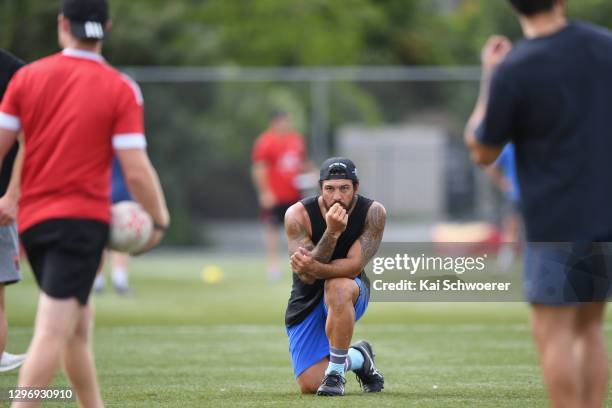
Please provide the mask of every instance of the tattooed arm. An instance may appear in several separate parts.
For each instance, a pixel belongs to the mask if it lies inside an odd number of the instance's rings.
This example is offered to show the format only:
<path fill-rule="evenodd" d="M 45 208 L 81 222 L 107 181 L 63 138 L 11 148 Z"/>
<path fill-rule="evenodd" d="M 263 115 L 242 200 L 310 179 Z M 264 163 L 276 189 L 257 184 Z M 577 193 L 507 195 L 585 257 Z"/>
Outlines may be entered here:
<path fill-rule="evenodd" d="M 296 203 L 289 208 L 286 212 L 284 220 L 284 226 L 288 241 L 288 252 L 290 257 L 302 248 L 309 251 L 314 250 L 314 245 L 304 225 L 307 220 L 307 215 L 304 206 L 300 203 Z M 315 278 L 307 273 L 293 269 L 293 272 L 297 274 L 301 281 L 307 284 L 311 284 L 315 282 Z"/>
<path fill-rule="evenodd" d="M 310 234 L 305 226 L 309 222 L 307 212 L 301 203 L 297 203 L 288 209 L 285 216 L 285 228 L 288 238 L 288 248 L 290 256 L 299 250 L 300 247 L 310 251 L 314 259 L 323 263 L 328 263 L 332 256 L 336 246 L 339 237 L 344 230 L 344 228 L 337 230 L 327 228 L 316 246 L 312 242 Z M 346 227 L 346 219 L 343 226 Z M 333 206 L 330 213 L 334 208 Z"/>
<path fill-rule="evenodd" d="M 334 251 L 339 237 L 342 231 L 338 232 L 328 229 L 324 233 L 316 246 L 312 242 L 310 234 L 305 226 L 309 222 L 307 213 L 304 207 L 300 202 L 290 207 L 287 211 L 285 217 L 285 229 L 288 240 L 288 251 L 290 257 L 302 250 L 308 251 L 313 259 L 321 263 L 328 263 L 330 260 Z M 298 271 L 294 269 L 294 271 L 302 281 L 309 284 L 313 283 L 316 278 L 305 272 Z"/>
<path fill-rule="evenodd" d="M 361 265 L 360 269 L 363 269 L 376 253 L 380 245 L 384 231 L 386 220 L 386 211 L 382 204 L 374 202 L 369 209 L 364 230 L 358 241 L 360 249 L 360 255 Z"/>
<path fill-rule="evenodd" d="M 351 246 L 346 258 L 334 260 L 328 263 L 322 263 L 316 260 L 308 250 L 299 250 L 299 254 L 294 254 L 291 258 L 293 270 L 305 273 L 318 279 L 326 279 L 340 277 L 354 278 L 360 274 L 362 270 L 375 254 L 379 247 L 383 235 L 386 218 L 386 213 L 384 208 L 379 202 L 374 202 L 368 212 L 363 232 L 359 239 Z"/>

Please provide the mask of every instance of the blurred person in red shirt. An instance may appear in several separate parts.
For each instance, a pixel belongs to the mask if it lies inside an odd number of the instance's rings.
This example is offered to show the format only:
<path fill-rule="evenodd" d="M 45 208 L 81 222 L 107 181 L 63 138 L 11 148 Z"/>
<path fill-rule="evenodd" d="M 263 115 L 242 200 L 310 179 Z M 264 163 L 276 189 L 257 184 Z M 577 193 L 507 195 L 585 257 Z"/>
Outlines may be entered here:
<path fill-rule="evenodd" d="M 267 276 L 272 281 L 280 279 L 282 275 L 279 252 L 280 229 L 283 225 L 285 212 L 289 207 L 301 199 L 302 195 L 297 181 L 298 175 L 312 167 L 308 164 L 306 147 L 302 135 L 293 128 L 288 112 L 277 110 L 271 116 L 269 128 L 256 139 L 252 154 L 253 165 L 252 170 L 253 180 L 256 188 L 261 209 L 261 218 L 265 225 L 265 242 L 267 257 Z"/>

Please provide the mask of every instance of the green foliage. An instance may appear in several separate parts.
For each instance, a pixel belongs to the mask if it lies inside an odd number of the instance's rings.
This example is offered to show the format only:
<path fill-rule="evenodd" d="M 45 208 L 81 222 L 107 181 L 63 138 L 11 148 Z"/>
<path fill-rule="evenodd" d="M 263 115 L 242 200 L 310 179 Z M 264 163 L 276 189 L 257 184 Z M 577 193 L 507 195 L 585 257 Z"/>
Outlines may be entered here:
<path fill-rule="evenodd" d="M 185 0 L 172 2 L 157 0 L 110 1 L 114 25 L 105 47 L 105 53 L 115 65 L 220 65 L 275 66 L 390 64 L 475 64 L 481 44 L 492 33 L 501 33 L 516 39 L 521 36 L 516 18 L 507 1 L 472 0 L 349 0 L 339 1 L 317 0 L 260 0 L 254 1 L 232 0 Z M 57 50 L 56 19 L 60 1 L 4 0 L 0 8 L 0 46 L 11 50 L 26 60 L 33 60 Z M 606 26 L 612 25 L 612 3 L 605 0 L 567 1 L 570 18 L 585 19 Z"/>
<path fill-rule="evenodd" d="M 23 0 L 4 0 L 0 8 L 0 47 L 7 49 L 27 62 L 47 55 L 57 50 L 57 14 L 59 2 L 51 1 Z"/>
<path fill-rule="evenodd" d="M 376 24 L 380 14 L 374 4 L 367 0 L 330 1 L 324 0 L 305 0 L 283 1 L 272 0 L 250 1 L 230 0 L 232 1 L 209 1 L 201 10 L 203 21 L 217 33 L 220 45 L 224 51 L 222 63 L 243 63 L 247 60 L 249 65 L 273 66 L 312 65 L 338 65 L 349 64 L 357 60 L 364 49 L 362 36 L 366 28 Z"/>

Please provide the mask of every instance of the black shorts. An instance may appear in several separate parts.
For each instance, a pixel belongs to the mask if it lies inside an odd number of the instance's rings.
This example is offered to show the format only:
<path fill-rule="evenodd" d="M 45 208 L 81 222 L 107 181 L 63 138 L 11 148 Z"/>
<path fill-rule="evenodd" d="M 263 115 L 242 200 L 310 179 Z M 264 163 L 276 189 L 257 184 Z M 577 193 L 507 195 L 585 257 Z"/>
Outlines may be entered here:
<path fill-rule="evenodd" d="M 76 298 L 81 305 L 86 305 L 101 259 L 102 254 L 108 240 L 109 232 L 108 224 L 98 221 L 86 219 L 52 219 L 37 224 L 22 232 L 21 239 L 39 288 L 50 297 L 59 299 Z"/>
<path fill-rule="evenodd" d="M 526 244 L 524 260 L 525 264 L 524 281 L 524 288 L 527 300 L 531 303 L 537 304 L 560 305 L 572 305 L 585 302 L 604 301 L 610 298 L 612 294 L 612 242 L 559 242 L 555 243 L 531 242 Z"/>
<path fill-rule="evenodd" d="M 283 203 L 276 205 L 270 209 L 266 209 L 262 210 L 262 217 L 261 217 L 264 222 L 269 223 L 273 225 L 280 226 L 284 224 L 284 218 L 285 214 L 288 209 L 294 203 Z"/>

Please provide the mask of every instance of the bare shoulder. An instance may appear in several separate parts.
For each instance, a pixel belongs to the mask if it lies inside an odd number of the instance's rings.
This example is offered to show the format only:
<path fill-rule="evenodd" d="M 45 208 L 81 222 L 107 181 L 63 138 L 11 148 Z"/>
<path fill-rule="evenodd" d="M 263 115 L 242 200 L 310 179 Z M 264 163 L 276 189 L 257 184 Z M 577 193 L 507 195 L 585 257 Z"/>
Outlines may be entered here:
<path fill-rule="evenodd" d="M 312 251 L 314 248 L 311 237 L 312 236 L 310 222 L 306 209 L 302 203 L 298 202 L 290 207 L 286 212 L 284 220 L 285 230 L 287 236 L 289 253 L 291 255 L 301 247 L 305 248 Z"/>
<path fill-rule="evenodd" d="M 369 215 L 373 213 L 377 214 L 381 214 L 385 216 L 386 216 L 386 211 L 385 207 L 381 203 L 377 201 L 373 201 L 369 209 L 368 214 Z"/>
<path fill-rule="evenodd" d="M 372 258 L 377 251 L 382 240 L 386 219 L 386 211 L 384 207 L 381 203 L 374 201 L 369 208 L 363 233 L 360 238 L 362 260 L 364 265 Z"/>
<path fill-rule="evenodd" d="M 368 225 L 380 228 L 384 228 L 386 217 L 386 210 L 384 206 L 380 202 L 374 201 L 369 208 L 366 221 Z"/>
<path fill-rule="evenodd" d="M 302 221 L 307 218 L 307 214 L 306 210 L 304 206 L 301 202 L 297 202 L 289 207 L 286 211 L 284 219 L 286 224 L 288 220 L 289 221 Z"/>
<path fill-rule="evenodd" d="M 310 224 L 306 209 L 301 202 L 297 202 L 288 208 L 285 214 L 284 219 L 285 229 L 289 235 L 305 229 L 308 230 L 310 229 Z"/>

